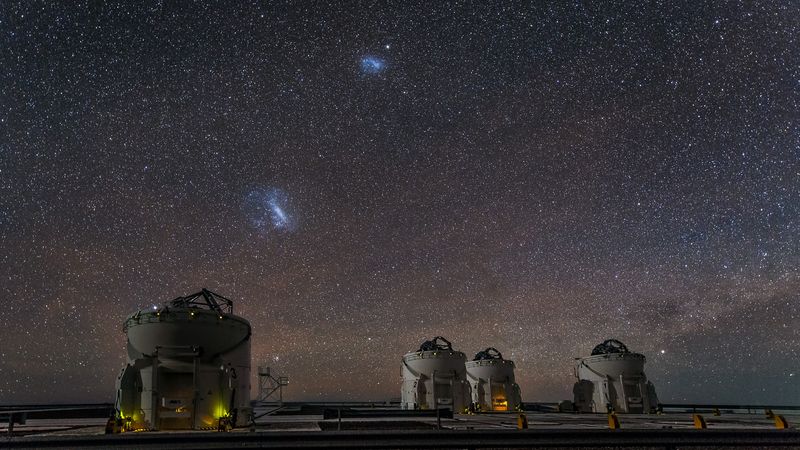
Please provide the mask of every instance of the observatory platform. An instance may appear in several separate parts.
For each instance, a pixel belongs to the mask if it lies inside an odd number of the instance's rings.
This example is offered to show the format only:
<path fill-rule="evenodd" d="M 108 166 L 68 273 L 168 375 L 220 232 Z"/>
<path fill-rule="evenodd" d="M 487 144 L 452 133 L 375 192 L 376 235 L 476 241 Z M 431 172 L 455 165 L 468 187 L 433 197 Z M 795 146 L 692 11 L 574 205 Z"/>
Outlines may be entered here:
<path fill-rule="evenodd" d="M 591 355 L 576 359 L 575 402 L 547 403 L 523 403 L 514 375 L 515 364 L 492 346 L 477 353 L 471 362 L 446 339 L 437 335 L 401 357 L 401 398 L 390 402 L 284 403 L 280 391 L 289 379 L 273 374 L 268 367 L 259 367 L 259 397 L 250 402 L 250 323 L 233 313 L 233 301 L 205 289 L 198 293 L 174 299 L 158 307 L 136 311 L 124 321 L 129 360 L 118 376 L 115 403 L 92 405 L 0 406 L 0 448 L 296 448 L 621 448 L 796 448 L 800 450 L 800 406 L 673 405 L 659 403 L 653 386 L 644 374 L 645 357 L 612 338 L 595 347 Z"/>
<path fill-rule="evenodd" d="M 244 448 L 316 448 L 327 447 L 350 448 L 561 448 L 692 448 L 726 446 L 745 448 L 800 448 L 800 431 L 793 429 L 776 429 L 774 421 L 760 411 L 744 411 L 722 410 L 717 417 L 710 410 L 703 411 L 709 429 L 695 429 L 691 408 L 679 409 L 659 415 L 645 414 L 620 415 L 621 429 L 609 430 L 606 414 L 539 412 L 553 406 L 548 404 L 525 404 L 528 429 L 518 430 L 518 415 L 514 413 L 455 414 L 450 419 L 445 412 L 437 419 L 435 412 L 401 410 L 398 404 L 336 403 L 299 404 L 291 403 L 273 414 L 263 416 L 252 426 L 236 428 L 230 432 L 196 431 L 161 431 L 105 435 L 105 418 L 30 419 L 23 425 L 16 425 L 13 437 L 2 437 L 2 448 L 224 448 L 234 446 Z M 800 410 L 781 411 L 792 425 L 800 422 Z M 255 416 L 268 412 L 269 408 L 255 408 Z M 0 424 L 0 434 L 6 431 Z"/>

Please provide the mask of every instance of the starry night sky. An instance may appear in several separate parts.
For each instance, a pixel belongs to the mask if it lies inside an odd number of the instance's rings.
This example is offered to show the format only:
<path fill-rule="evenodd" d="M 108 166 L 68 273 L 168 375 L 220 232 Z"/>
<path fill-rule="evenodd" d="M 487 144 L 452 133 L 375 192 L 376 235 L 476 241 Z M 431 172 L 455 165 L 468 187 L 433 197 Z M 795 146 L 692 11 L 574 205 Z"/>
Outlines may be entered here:
<path fill-rule="evenodd" d="M 116 376 L 125 363 L 122 319 L 133 311 L 207 288 L 235 300 L 234 311 L 252 322 L 254 366 L 264 361 L 291 379 L 287 400 L 383 400 L 400 395 L 400 357 L 426 340 L 441 334 L 469 356 L 491 345 L 517 363 L 517 379 L 526 402 L 571 399 L 573 357 L 587 355 L 595 344 L 614 336 L 648 357 L 646 371 L 664 402 L 800 403 L 800 4 L 793 1 L 670 2 L 454 2 L 249 2 L 243 3 L 2 1 L 0 10 L 0 403 L 112 401 Z"/>

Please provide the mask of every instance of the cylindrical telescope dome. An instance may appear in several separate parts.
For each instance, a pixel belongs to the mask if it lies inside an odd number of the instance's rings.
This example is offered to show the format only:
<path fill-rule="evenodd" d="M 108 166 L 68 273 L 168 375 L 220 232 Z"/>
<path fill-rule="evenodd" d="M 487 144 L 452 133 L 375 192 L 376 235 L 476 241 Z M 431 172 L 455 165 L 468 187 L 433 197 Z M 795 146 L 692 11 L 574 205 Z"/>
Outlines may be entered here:
<path fill-rule="evenodd" d="M 644 365 L 646 360 L 643 355 L 635 353 L 629 353 L 625 354 L 617 354 L 595 355 L 582 358 L 578 369 L 580 374 L 588 378 L 598 374 L 614 378 L 621 376 L 638 376 L 643 373 Z"/>
<path fill-rule="evenodd" d="M 145 355 L 153 355 L 157 353 L 168 355 L 184 349 L 195 347 L 203 350 L 197 357 L 202 361 L 210 361 L 236 347 L 250 336 L 251 328 L 246 319 L 230 314 L 224 314 L 218 311 L 195 308 L 172 308 L 138 311 L 127 318 L 123 327 L 133 351 Z"/>
<path fill-rule="evenodd" d="M 579 411 L 590 412 L 605 412 L 609 411 L 639 413 L 647 413 L 655 410 L 658 404 L 654 386 L 648 381 L 644 371 L 645 355 L 631 352 L 621 341 L 609 339 L 595 347 L 590 356 L 579 358 L 576 365 L 575 374 L 578 380 L 573 389 L 575 406 Z"/>
<path fill-rule="evenodd" d="M 473 404 L 476 410 L 485 411 L 513 411 L 521 408 L 521 396 L 519 387 L 516 383 L 514 373 L 515 365 L 513 361 L 504 359 L 501 353 L 494 348 L 489 348 L 478 353 L 473 360 L 466 363 L 467 379 L 470 385 Z"/>
<path fill-rule="evenodd" d="M 222 424 L 245 425 L 251 416 L 250 397 L 250 345 L 251 327 L 247 320 L 233 314 L 231 301 L 204 288 L 201 292 L 185 297 L 179 297 L 159 307 L 137 311 L 125 320 L 123 329 L 127 336 L 128 363 L 117 380 L 117 415 L 133 428 L 148 429 L 216 429 Z"/>
<path fill-rule="evenodd" d="M 456 412 L 464 411 L 469 403 L 469 387 L 466 381 L 465 356 L 462 352 L 453 350 L 451 343 L 442 337 L 438 336 L 429 341 L 425 341 L 417 351 L 408 353 L 402 357 L 402 382 L 401 401 L 403 409 L 427 409 L 448 408 Z"/>
<path fill-rule="evenodd" d="M 588 379 L 599 375 L 616 379 L 621 376 L 632 377 L 637 377 L 643 374 L 645 359 L 644 355 L 636 353 L 630 352 L 625 344 L 615 339 L 609 339 L 594 347 L 590 356 L 582 358 L 581 362 L 578 366 L 579 378 L 584 379 Z"/>

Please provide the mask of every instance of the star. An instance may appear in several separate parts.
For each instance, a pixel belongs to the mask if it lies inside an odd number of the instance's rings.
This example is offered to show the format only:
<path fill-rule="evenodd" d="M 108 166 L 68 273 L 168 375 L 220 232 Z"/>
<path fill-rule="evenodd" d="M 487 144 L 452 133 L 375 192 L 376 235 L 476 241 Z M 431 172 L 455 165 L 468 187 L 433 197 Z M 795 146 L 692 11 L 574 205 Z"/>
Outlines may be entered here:
<path fill-rule="evenodd" d="M 797 152 L 800 54 L 796 42 L 800 2 L 726 2 L 726 8 L 694 8 L 692 2 L 659 2 L 656 15 L 648 2 L 588 7 L 582 2 L 413 2 L 386 0 L 376 5 L 321 0 L 315 9 L 295 1 L 273 8 L 262 2 L 238 2 L 234 13 L 204 0 L 194 6 L 138 7 L 129 1 L 87 10 L 61 2 L 11 1 L 0 15 L 2 81 L 0 91 L 0 285 L 8 301 L 0 314 L 0 404 L 113 402 L 115 379 L 126 360 L 122 317 L 206 286 L 235 301 L 235 312 L 252 323 L 252 367 L 268 362 L 299 382 L 285 393 L 293 400 L 387 399 L 399 396 L 398 373 L 401 354 L 433 336 L 443 335 L 468 354 L 492 346 L 516 359 L 518 383 L 527 402 L 572 399 L 571 356 L 586 356 L 597 343 L 615 336 L 647 357 L 646 373 L 663 401 L 799 404 L 798 373 L 800 313 L 800 159 Z M 326 372 L 345 356 L 348 370 Z M 371 383 L 349 383 L 351 373 L 361 374 Z M 381 345 L 365 357 L 364 345 Z M 783 374 L 764 384 L 763 374 Z"/>

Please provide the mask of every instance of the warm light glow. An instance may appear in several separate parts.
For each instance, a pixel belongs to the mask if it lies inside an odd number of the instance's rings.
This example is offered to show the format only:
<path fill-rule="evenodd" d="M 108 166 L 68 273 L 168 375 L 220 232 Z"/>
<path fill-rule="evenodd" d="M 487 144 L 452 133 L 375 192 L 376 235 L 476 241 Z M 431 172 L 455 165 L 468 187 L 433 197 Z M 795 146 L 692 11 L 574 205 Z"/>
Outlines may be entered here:
<path fill-rule="evenodd" d="M 201 420 L 206 426 L 210 427 L 214 425 L 214 420 L 212 417 L 208 416 L 203 416 Z"/>
<path fill-rule="evenodd" d="M 503 398 L 495 398 L 493 401 L 493 407 L 492 409 L 496 411 L 507 411 L 508 409 L 508 404 L 507 399 Z"/>
<path fill-rule="evenodd" d="M 215 408 L 215 418 L 218 419 L 228 416 L 228 412 L 224 404 L 225 403 L 219 402 Z"/>

